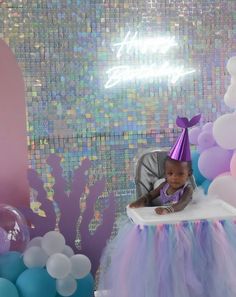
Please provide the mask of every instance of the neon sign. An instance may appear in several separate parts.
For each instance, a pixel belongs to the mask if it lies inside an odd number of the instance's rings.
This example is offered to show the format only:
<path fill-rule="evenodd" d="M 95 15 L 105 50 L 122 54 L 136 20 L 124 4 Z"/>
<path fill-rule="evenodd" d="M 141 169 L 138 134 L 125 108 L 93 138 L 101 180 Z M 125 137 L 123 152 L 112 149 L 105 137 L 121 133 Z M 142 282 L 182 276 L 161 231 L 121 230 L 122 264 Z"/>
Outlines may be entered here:
<path fill-rule="evenodd" d="M 130 55 L 134 53 L 139 52 L 146 55 L 149 54 L 158 54 L 162 56 L 162 60 L 161 63 L 153 63 L 149 65 L 137 65 L 139 66 L 122 65 L 113 67 L 107 71 L 108 79 L 104 86 L 105 88 L 109 88 L 113 87 L 121 82 L 136 80 L 143 80 L 153 78 L 166 78 L 173 84 L 177 82 L 180 78 L 192 73 L 196 71 L 193 69 L 185 69 L 184 66 L 171 65 L 170 61 L 163 61 L 163 56 L 172 48 L 178 45 L 173 37 L 165 37 L 151 38 L 137 39 L 138 31 L 132 36 L 130 31 L 129 31 L 122 42 L 113 44 L 114 49 L 118 48 L 117 49 L 116 57 L 120 60 L 122 56 L 126 55 Z"/>
<path fill-rule="evenodd" d="M 136 79 L 143 79 L 163 77 L 167 77 L 170 82 L 174 84 L 182 77 L 188 74 L 195 72 L 194 69 L 187 70 L 182 66 L 171 66 L 168 61 L 160 65 L 153 64 L 151 65 L 143 65 L 137 68 L 133 68 L 129 66 L 120 66 L 114 67 L 108 70 L 107 73 L 109 77 L 105 85 L 105 88 L 110 88 L 116 85 L 120 82 L 125 81 L 130 81 Z"/>
<path fill-rule="evenodd" d="M 116 58 L 120 58 L 124 53 L 129 54 L 133 51 L 138 51 L 142 53 L 143 54 L 151 53 L 155 53 L 160 52 L 158 53 L 164 54 L 172 47 L 177 46 L 177 44 L 174 39 L 174 37 L 163 37 L 153 38 L 137 39 L 137 36 L 138 32 L 137 32 L 132 36 L 131 37 L 131 32 L 129 31 L 122 42 L 114 44 L 114 47 L 118 47 Z"/>

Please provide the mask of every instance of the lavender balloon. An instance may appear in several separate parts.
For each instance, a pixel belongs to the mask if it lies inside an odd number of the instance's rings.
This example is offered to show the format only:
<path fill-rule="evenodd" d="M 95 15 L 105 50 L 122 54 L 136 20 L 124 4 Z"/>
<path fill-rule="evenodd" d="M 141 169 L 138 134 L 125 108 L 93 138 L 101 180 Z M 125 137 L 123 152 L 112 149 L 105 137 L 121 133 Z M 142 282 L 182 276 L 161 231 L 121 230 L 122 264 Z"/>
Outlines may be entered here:
<path fill-rule="evenodd" d="M 221 173 L 226 172 L 230 170 L 230 162 L 232 155 L 232 151 L 226 150 L 218 146 L 215 146 L 208 149 L 204 150 L 201 154 L 199 158 L 198 165 L 200 171 L 203 176 L 210 180 L 212 180 Z"/>
<path fill-rule="evenodd" d="M 211 122 L 207 122 L 207 123 L 203 125 L 202 130 L 203 131 L 213 132 L 212 131 L 213 127 L 213 123 Z"/>
<path fill-rule="evenodd" d="M 8 235 L 6 231 L 2 228 L 0 226 L 0 254 L 2 254 L 8 251 L 9 251 L 10 245 L 10 240 L 8 239 Z"/>
<path fill-rule="evenodd" d="M 204 131 L 200 133 L 198 137 L 198 145 L 201 151 L 203 151 L 208 148 L 213 147 L 215 145 L 215 141 L 211 132 L 209 131 Z"/>
<path fill-rule="evenodd" d="M 201 132 L 201 128 L 199 127 L 195 127 L 189 130 L 189 142 L 192 144 L 197 145 L 198 143 L 198 137 Z"/>

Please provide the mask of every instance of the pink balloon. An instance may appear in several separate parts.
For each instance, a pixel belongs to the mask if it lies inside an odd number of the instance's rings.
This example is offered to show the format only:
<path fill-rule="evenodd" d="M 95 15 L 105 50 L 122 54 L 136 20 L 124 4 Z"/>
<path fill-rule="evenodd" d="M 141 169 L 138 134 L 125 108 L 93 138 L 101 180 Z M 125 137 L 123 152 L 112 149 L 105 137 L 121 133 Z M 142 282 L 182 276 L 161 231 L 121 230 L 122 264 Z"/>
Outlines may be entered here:
<path fill-rule="evenodd" d="M 198 162 L 198 166 L 201 173 L 204 177 L 210 180 L 212 180 L 220 174 L 230 170 L 230 161 L 232 157 L 232 151 L 226 150 L 218 146 L 215 146 L 210 148 L 203 151 L 200 156 Z"/>
<path fill-rule="evenodd" d="M 235 207 L 236 207 L 236 178 L 232 176 L 220 176 L 215 179 L 214 179 L 210 185 L 208 190 L 208 194 L 211 195 L 215 196 L 215 197 L 225 201 L 225 202 L 229 203 Z"/>
<path fill-rule="evenodd" d="M 235 152 L 232 157 L 230 163 L 230 169 L 231 175 L 236 177 L 236 152 Z"/>

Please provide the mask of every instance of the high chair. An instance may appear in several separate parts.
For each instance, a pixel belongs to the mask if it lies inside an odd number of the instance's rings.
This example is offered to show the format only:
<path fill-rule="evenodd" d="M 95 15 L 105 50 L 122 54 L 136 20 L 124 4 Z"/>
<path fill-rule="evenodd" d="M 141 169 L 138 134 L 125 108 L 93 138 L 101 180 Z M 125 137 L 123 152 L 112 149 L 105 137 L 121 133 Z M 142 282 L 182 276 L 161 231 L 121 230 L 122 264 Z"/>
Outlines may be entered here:
<path fill-rule="evenodd" d="M 197 198 L 184 209 L 181 212 L 169 214 L 164 216 L 158 216 L 154 211 L 155 207 L 145 207 L 134 209 L 127 208 L 128 217 L 135 223 L 145 225 L 150 225 L 160 223 L 174 223 L 187 220 L 222 219 L 236 216 L 236 209 L 222 200 L 218 199 L 207 199 L 203 192 L 199 194 L 200 190 L 198 189 L 193 175 L 190 175 L 189 181 L 192 185 L 195 193 L 194 194 Z M 155 149 L 157 150 L 149 150 L 139 155 L 136 162 L 135 171 L 136 198 L 138 198 L 157 187 L 164 179 L 164 161 L 167 155 L 168 150 Z"/>
<path fill-rule="evenodd" d="M 183 210 L 162 215 L 158 215 L 155 211 L 155 207 L 149 207 L 131 208 L 127 205 L 127 214 L 131 221 L 127 221 L 119 230 L 118 234 L 107 247 L 102 258 L 99 288 L 107 293 L 109 297 L 223 297 L 236 297 L 236 284 L 235 280 L 236 270 L 236 209 L 222 200 L 204 196 L 202 192 L 196 202 L 189 203 Z M 155 150 L 142 154 L 138 159 L 135 178 L 137 198 L 156 187 L 156 183 L 163 175 L 163 162 L 168 151 L 162 150 Z M 191 161 L 191 154 L 188 133 L 188 128 L 192 127 L 200 121 L 201 114 L 198 114 L 190 119 L 177 116 L 176 125 L 183 130 L 168 153 L 171 158 L 178 161 Z M 199 192 L 196 187 L 193 194 Z"/>
<path fill-rule="evenodd" d="M 99 282 L 100 297 L 223 297 L 236 297 L 236 284 L 235 280 L 236 270 L 236 209 L 222 200 L 201 196 L 197 202 L 189 203 L 185 209 L 181 211 L 164 215 L 158 215 L 154 212 L 155 207 L 144 207 L 132 209 L 127 206 L 127 214 L 130 220 L 124 223 L 117 235 L 107 247 L 101 261 L 101 270 Z M 137 198 L 154 188 L 158 180 L 163 177 L 163 162 L 168 151 L 152 150 L 142 154 L 136 163 L 135 178 Z M 192 178 L 193 187 L 198 191 Z"/>

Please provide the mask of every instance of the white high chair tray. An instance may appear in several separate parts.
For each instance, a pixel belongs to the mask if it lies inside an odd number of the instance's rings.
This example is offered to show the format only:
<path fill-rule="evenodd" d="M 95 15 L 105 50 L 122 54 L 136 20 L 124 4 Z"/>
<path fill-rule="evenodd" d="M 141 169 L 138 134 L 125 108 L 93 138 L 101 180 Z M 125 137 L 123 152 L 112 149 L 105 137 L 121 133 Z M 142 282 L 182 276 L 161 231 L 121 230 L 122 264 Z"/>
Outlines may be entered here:
<path fill-rule="evenodd" d="M 218 199 L 208 199 L 206 198 L 194 203 L 189 204 L 184 210 L 178 212 L 172 213 L 165 215 L 159 215 L 154 212 L 156 207 L 152 207 L 130 208 L 128 205 L 126 209 L 128 217 L 136 224 L 141 225 L 146 225 L 169 224 L 174 224 L 183 221 L 209 220 L 230 219 L 236 219 L 236 208 L 227 203 L 222 200 Z"/>

